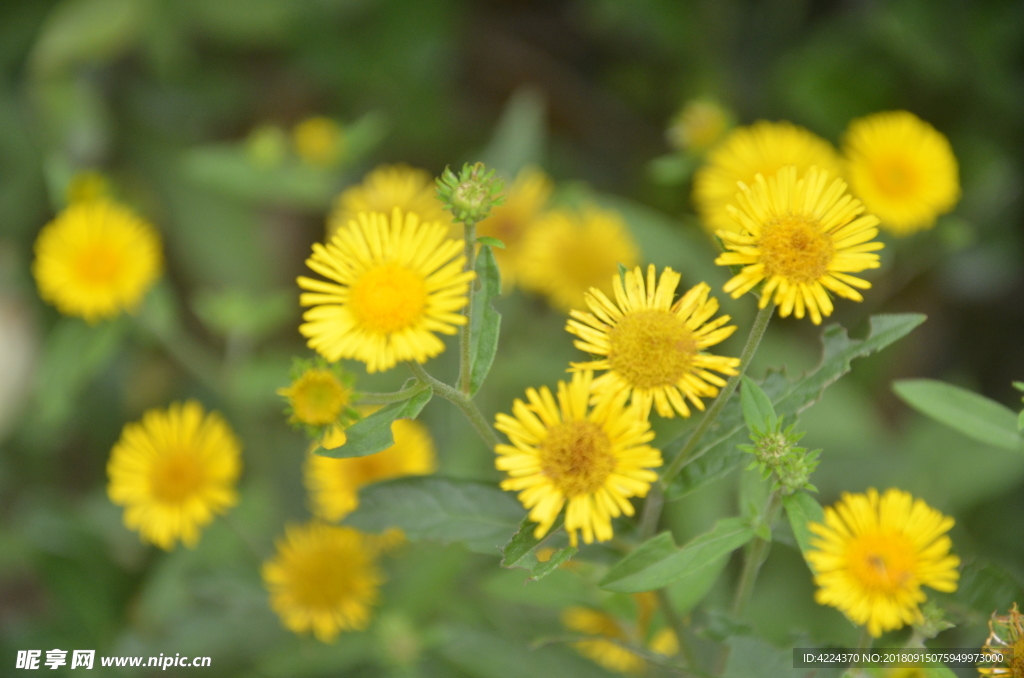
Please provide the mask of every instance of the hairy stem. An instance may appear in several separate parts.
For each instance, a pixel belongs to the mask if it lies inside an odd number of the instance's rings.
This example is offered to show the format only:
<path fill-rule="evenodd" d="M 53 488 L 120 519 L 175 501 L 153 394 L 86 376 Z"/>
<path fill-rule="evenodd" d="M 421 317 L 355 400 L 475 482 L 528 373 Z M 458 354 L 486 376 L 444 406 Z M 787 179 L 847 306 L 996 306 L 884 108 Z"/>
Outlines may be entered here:
<path fill-rule="evenodd" d="M 467 321 L 459 330 L 460 352 L 460 365 L 458 381 L 459 390 L 468 397 L 471 389 L 471 350 L 474 289 L 476 282 L 474 279 L 470 284 L 467 304 L 464 308 Z M 464 225 L 464 241 L 465 245 L 464 254 L 466 261 L 464 271 L 475 271 L 476 245 L 476 222 L 466 221 Z"/>
<path fill-rule="evenodd" d="M 462 411 L 489 449 L 493 450 L 500 442 L 496 434 L 471 399 L 460 391 L 438 380 L 432 376 L 417 362 L 411 361 L 408 364 L 414 375 L 424 383 L 429 384 L 435 394 L 453 403 Z"/>

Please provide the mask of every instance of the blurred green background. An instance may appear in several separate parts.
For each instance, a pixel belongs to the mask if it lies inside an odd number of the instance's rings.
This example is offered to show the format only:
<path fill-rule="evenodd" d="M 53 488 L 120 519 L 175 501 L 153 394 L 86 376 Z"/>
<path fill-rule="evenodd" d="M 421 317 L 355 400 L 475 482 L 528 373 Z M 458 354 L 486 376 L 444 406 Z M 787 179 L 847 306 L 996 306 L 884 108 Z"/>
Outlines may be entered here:
<path fill-rule="evenodd" d="M 946 600 L 959 627 L 939 637 L 949 647 L 981 643 L 988 613 L 1024 596 L 1024 456 L 978 444 L 910 412 L 889 390 L 893 378 L 930 377 L 952 381 L 1019 409 L 1010 381 L 1024 378 L 1024 234 L 1021 196 L 1024 147 L 1024 3 L 911 0 L 896 2 L 599 0 L 462 2 L 437 0 L 6 0 L 0 4 L 0 673 L 10 675 L 18 648 L 96 649 L 99 655 L 179 653 L 212 656 L 208 676 L 599 676 L 605 673 L 560 644 L 527 651 L 531 639 L 559 633 L 558 611 L 598 595 L 563 573 L 525 588 L 522 571 L 500 571 L 496 560 L 452 546 L 412 544 L 388 561 L 389 580 L 373 627 L 328 646 L 287 633 L 267 606 L 253 553 L 267 557 L 285 522 L 308 518 L 300 471 L 307 443 L 286 425 L 275 389 L 286 384 L 291 356 L 308 354 L 296 330 L 299 314 L 295 282 L 335 193 L 381 162 L 405 162 L 437 174 L 447 165 L 482 158 L 507 171 L 535 161 L 553 176 L 565 201 L 586 194 L 622 211 L 648 261 L 681 269 L 687 287 L 705 279 L 719 292 L 727 274 L 712 265 L 714 250 L 691 212 L 688 185 L 660 185 L 651 179 L 647 163 L 669 151 L 663 129 L 690 97 L 715 97 L 741 121 L 789 119 L 836 143 L 851 118 L 881 110 L 909 109 L 948 135 L 960 163 L 963 199 L 932 231 L 889 244 L 864 304 L 841 303 L 833 319 L 857 333 L 871 312 L 926 312 L 929 321 L 893 348 L 862 361 L 802 418 L 807 446 L 825 449 L 815 481 L 824 505 L 844 490 L 900 486 L 957 518 L 952 541 L 980 584 Z M 148 409 L 188 396 L 224 412 L 245 444 L 237 534 L 215 521 L 195 551 L 160 552 L 140 544 L 105 496 L 105 462 L 122 426 Z M 65 318 L 39 300 L 30 273 L 33 238 L 61 205 L 68 178 L 83 168 L 106 172 L 118 196 L 154 222 L 164 238 L 168 272 L 135 322 L 127 318 L 93 327 Z M 779 542 L 766 563 L 749 616 L 756 639 L 739 655 L 766 658 L 799 642 L 854 644 L 857 632 L 837 611 L 813 604 L 811 578 L 796 549 Z M 504 330 L 496 365 L 478 401 L 487 416 L 504 409 L 529 385 L 555 384 L 569 359 L 578 359 L 560 313 L 517 291 L 500 302 Z M 350 154 L 336 171 L 286 164 L 269 173 L 253 170 L 245 145 L 252 130 L 271 124 L 286 129 L 312 114 L 330 116 L 347 126 Z M 492 459 L 454 409 L 435 398 L 422 415 L 437 442 L 441 474 L 496 480 Z M 785 363 L 792 374 L 813 366 L 819 357 L 818 327 L 789 318 L 774 323 L 752 373 Z M 735 473 L 670 505 L 677 544 L 737 509 Z M 185 372 L 155 337 L 190 337 L 223 359 L 206 374 Z M 742 328 L 720 351 L 736 356 L 754 312 L 750 297 L 722 303 Z M 406 376 L 400 369 L 370 379 L 355 365 L 361 389 L 396 389 Z M 725 603 L 736 562 L 716 582 L 703 616 Z M 450 378 L 456 365 L 450 349 L 430 369 Z M 785 675 L 768 666 L 756 660 L 744 675 Z M 674 420 L 657 426 L 667 434 L 684 425 Z"/>

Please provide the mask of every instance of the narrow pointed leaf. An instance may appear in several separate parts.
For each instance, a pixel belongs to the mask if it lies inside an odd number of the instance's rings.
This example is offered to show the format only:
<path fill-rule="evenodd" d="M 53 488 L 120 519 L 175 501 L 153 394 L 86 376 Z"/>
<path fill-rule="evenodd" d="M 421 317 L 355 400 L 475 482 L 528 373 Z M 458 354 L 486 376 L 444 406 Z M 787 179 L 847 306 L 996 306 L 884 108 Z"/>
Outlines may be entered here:
<path fill-rule="evenodd" d="M 578 548 L 573 546 L 568 546 L 553 553 L 546 562 L 540 562 L 531 570 L 530 579 L 534 581 L 538 581 L 557 569 L 561 565 L 568 561 L 578 552 Z"/>
<path fill-rule="evenodd" d="M 776 415 L 771 400 L 761 387 L 745 375 L 742 380 L 741 399 L 742 411 L 747 428 L 752 431 L 766 431 L 773 428 L 776 422 Z"/>
<path fill-rule="evenodd" d="M 1024 437 L 1018 431 L 1018 414 L 999 403 L 965 389 L 939 381 L 926 379 L 900 380 L 894 383 L 893 390 L 903 401 L 923 414 L 962 433 L 971 438 L 990 445 L 1014 451 L 1024 451 Z"/>
<path fill-rule="evenodd" d="M 385 450 L 395 444 L 390 425 L 397 419 L 414 419 L 431 399 L 433 390 L 425 386 L 423 390 L 419 391 L 406 400 L 390 404 L 354 424 L 346 430 L 346 441 L 344 445 L 330 450 L 318 446 L 314 451 L 317 455 L 335 458 L 348 458 L 366 456 Z"/>
<path fill-rule="evenodd" d="M 507 568 L 520 567 L 518 568 L 532 569 L 538 562 L 533 555 L 534 549 L 551 534 L 562 526 L 564 519 L 564 513 L 558 517 L 550 530 L 542 537 L 538 538 L 533 535 L 538 524 L 527 517 L 523 518 L 515 533 L 502 549 L 502 556 L 501 566 Z"/>
<path fill-rule="evenodd" d="M 501 316 L 491 305 L 491 300 L 501 294 L 501 283 L 499 269 L 490 246 L 482 244 L 476 263 L 476 270 L 480 283 L 480 288 L 474 292 L 474 302 L 472 328 L 470 395 L 475 394 L 482 385 L 492 366 L 498 346 Z"/>
<path fill-rule="evenodd" d="M 813 497 L 805 492 L 799 491 L 783 497 L 783 502 L 790 524 L 798 545 L 805 558 L 808 551 L 811 547 L 810 542 L 813 536 L 808 527 L 808 523 L 813 522 L 823 523 L 824 519 L 824 510 Z"/>

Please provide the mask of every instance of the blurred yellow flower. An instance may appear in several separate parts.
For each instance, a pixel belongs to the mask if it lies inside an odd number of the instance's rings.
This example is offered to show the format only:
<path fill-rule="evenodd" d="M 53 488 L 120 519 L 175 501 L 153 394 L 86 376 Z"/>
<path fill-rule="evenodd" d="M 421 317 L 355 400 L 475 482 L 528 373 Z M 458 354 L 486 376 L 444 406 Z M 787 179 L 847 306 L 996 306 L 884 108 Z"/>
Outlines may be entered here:
<path fill-rule="evenodd" d="M 698 153 L 705 151 L 715 144 L 729 128 L 730 116 L 724 108 L 713 101 L 696 99 L 687 102 L 670 123 L 666 133 L 669 143 L 679 151 Z"/>
<path fill-rule="evenodd" d="M 129 529 L 138 530 L 141 538 L 169 551 L 178 540 L 191 549 L 198 543 L 201 528 L 238 502 L 235 485 L 241 470 L 240 444 L 229 426 L 217 411 L 206 414 L 199 402 L 173 403 L 167 410 L 154 409 L 145 412 L 141 421 L 127 424 L 112 451 L 107 466 L 109 480 L 108 495 L 113 503 L 125 507 L 124 522 Z"/>
<path fill-rule="evenodd" d="M 718 299 L 708 297 L 710 287 L 702 282 L 673 303 L 680 276 L 670 268 L 665 268 L 657 284 L 655 265 L 648 266 L 646 288 L 640 266 L 625 274 L 625 287 L 619 275 L 613 276 L 615 303 L 599 290 L 593 289 L 585 296 L 592 313 L 573 310 L 565 329 L 580 338 L 573 343 L 578 349 L 603 357 L 594 361 L 572 364 L 572 370 L 608 370 L 593 382 L 595 399 L 626 391 L 646 419 L 654 403 L 660 416 L 673 418 L 675 411 L 687 418 L 691 413 L 685 398 L 703 412 L 702 397 L 715 397 L 726 381 L 708 370 L 734 375 L 740 359 L 706 354 L 703 350 L 728 338 L 736 329 L 735 325 L 725 326 L 731 316 L 725 315 L 709 322 L 719 308 Z"/>
<path fill-rule="evenodd" d="M 333 120 L 326 117 L 319 116 L 308 118 L 298 123 L 294 128 L 292 134 L 296 153 L 301 159 L 311 165 L 327 168 L 337 164 L 345 149 L 345 138 L 343 129 Z"/>
<path fill-rule="evenodd" d="M 947 139 L 933 127 L 906 110 L 878 113 L 852 121 L 844 137 L 843 150 L 847 160 L 847 170 L 852 192 L 881 220 L 881 225 L 896 235 L 903 236 L 932 227 L 938 216 L 952 210 L 960 196 L 957 160 Z"/>
<path fill-rule="evenodd" d="M 952 592 L 957 588 L 959 558 L 949 553 L 952 543 L 946 534 L 955 522 L 908 493 L 897 489 L 889 489 L 882 496 L 872 487 L 866 494 L 844 493 L 836 506 L 825 508 L 825 524 L 811 522 L 808 527 L 815 536 L 807 558 L 815 573 L 815 583 L 819 587 L 814 598 L 820 604 L 836 607 L 855 623 L 864 626 L 873 637 L 921 620 L 920 604 L 926 600 L 922 585 L 944 592 Z"/>
<path fill-rule="evenodd" d="M 337 423 L 342 419 L 345 414 L 351 413 L 352 417 L 346 417 L 344 423 L 356 419 L 356 412 L 351 408 L 352 392 L 352 380 L 338 368 L 330 366 L 325 363 L 299 364 L 291 384 L 287 387 L 278 389 L 277 393 L 288 400 L 289 423 L 313 427 L 321 427 Z"/>
<path fill-rule="evenodd" d="M 820 324 L 822 317 L 832 315 L 833 304 L 826 290 L 855 301 L 862 301 L 862 297 L 854 288 L 868 289 L 871 283 L 847 274 L 879 267 L 879 257 L 874 252 L 883 248 L 883 244 L 872 240 L 877 234 L 878 219 L 872 215 L 862 215 L 863 205 L 846 193 L 846 184 L 818 168 L 811 168 L 799 180 L 797 167 L 788 166 L 769 178 L 758 175 L 752 187 L 746 187 L 737 195 L 736 205 L 727 206 L 738 226 L 735 231 L 718 231 L 727 251 L 714 260 L 717 265 L 743 266 L 741 271 L 726 283 L 723 290 L 737 298 L 764 281 L 759 304 L 762 309 L 774 298 L 782 318 L 795 312 L 796 318 L 803 318 L 806 310 L 815 324 Z"/>
<path fill-rule="evenodd" d="M 477 224 L 477 235 L 496 238 L 502 241 L 506 248 L 494 248 L 493 252 L 500 270 L 503 289 L 507 291 L 516 283 L 521 265 L 523 240 L 542 216 L 552 191 L 552 182 L 540 169 L 526 168 L 520 172 L 512 185 L 505 193 L 505 200 L 503 204 L 492 208 L 488 217 Z"/>
<path fill-rule="evenodd" d="M 83 170 L 73 176 L 66 189 L 66 198 L 68 203 L 86 202 L 110 197 L 110 183 L 104 174 L 95 170 Z"/>
<path fill-rule="evenodd" d="M 633 652 L 607 638 L 626 642 L 628 637 L 615 618 L 607 613 L 580 606 L 573 606 L 563 611 L 561 618 L 562 624 L 569 630 L 589 635 L 600 636 L 607 639 L 599 639 L 578 641 L 571 644 L 578 652 L 608 670 L 626 674 L 638 674 L 643 672 L 646 667 L 645 660 Z"/>
<path fill-rule="evenodd" d="M 1016 601 L 1006 616 L 992 614 L 989 623 L 990 632 L 982 651 L 986 653 L 1003 655 L 1005 661 L 977 668 L 980 675 L 989 678 L 1024 678 L 1024 616 L 1019 611 Z"/>
<path fill-rule="evenodd" d="M 331 362 L 347 357 L 365 362 L 369 373 L 390 369 L 399 361 L 413 360 L 422 363 L 444 351 L 444 345 L 434 333 L 455 334 L 457 325 L 465 324 L 467 318 L 459 312 L 466 304 L 470 282 L 476 276 L 473 271 L 464 272 L 463 242 L 447 239 L 447 227 L 437 222 L 422 222 L 416 213 L 403 213 L 397 208 L 389 215 L 360 213 L 358 219 L 336 233 L 328 245 L 313 244 L 313 254 L 306 262 L 311 269 L 334 282 L 298 277 L 299 287 L 307 291 L 300 296 L 302 306 L 310 306 L 299 329 L 310 346 Z"/>
<path fill-rule="evenodd" d="M 314 521 L 305 525 L 288 525 L 284 538 L 278 541 L 276 555 L 264 563 L 261 574 L 269 592 L 271 609 L 278 614 L 286 628 L 298 634 L 311 631 L 321 642 L 332 642 L 341 631 L 365 629 L 369 623 L 371 608 L 379 599 L 379 589 L 384 579 L 376 560 L 380 550 L 379 538 L 364 534 L 350 527 L 328 525 Z"/>
<path fill-rule="evenodd" d="M 758 121 L 752 125 L 735 129 L 722 142 L 709 152 L 706 163 L 693 175 L 693 201 L 705 227 L 711 234 L 719 230 L 738 231 L 739 227 L 730 216 L 726 206 L 735 203 L 739 181 L 752 186 L 758 173 L 766 177 L 774 176 L 783 166 L 796 165 L 799 179 L 812 165 L 826 170 L 833 176 L 841 176 L 841 162 L 831 144 L 803 128 L 787 122 Z"/>
<path fill-rule="evenodd" d="M 35 258 L 32 269 L 41 297 L 66 315 L 80 317 L 91 323 L 114 317 L 127 310 L 134 310 L 162 271 L 162 256 L 160 238 L 155 229 L 124 206 L 105 199 L 99 199 L 71 204 L 41 230 L 35 244 Z"/>
<path fill-rule="evenodd" d="M 508 435 L 511 445 L 498 444 L 495 466 L 510 476 L 500 484 L 503 490 L 519 491 L 518 497 L 537 526 L 534 533 L 538 539 L 548 532 L 564 506 L 566 506 L 565 526 L 572 545 L 577 545 L 577 532 L 582 530 L 584 542 L 605 541 L 613 536 L 611 519 L 622 514 L 633 515 L 634 509 L 628 498 L 645 495 L 658 475 L 649 469 L 662 465 L 661 452 L 646 444 L 654 438 L 649 422 L 634 408 L 625 408 L 626 392 L 602 400 L 593 410 L 588 407 L 593 379 L 592 371 L 574 373 L 571 383 L 558 382 L 558 404 L 547 387 L 526 389 L 528 404 L 516 398 L 512 409 L 514 417 L 500 412 L 496 417 L 496 428 Z"/>
<path fill-rule="evenodd" d="M 329 521 L 337 521 L 358 507 L 358 491 L 363 485 L 401 476 L 431 474 L 436 468 L 434 444 L 427 428 L 417 420 L 397 419 L 390 425 L 395 444 L 385 450 L 368 456 L 338 459 L 310 454 L 305 465 L 305 483 L 309 492 L 314 515 Z M 339 445 L 326 449 L 335 449 Z"/>
<path fill-rule="evenodd" d="M 566 311 L 584 308 L 586 292 L 592 288 L 611 294 L 611 280 L 618 272 L 618 264 L 633 268 L 638 263 L 640 253 L 625 223 L 617 212 L 591 206 L 578 213 L 562 209 L 550 211 L 534 225 L 522 243 L 519 277 L 523 288 L 543 294 L 554 307 Z"/>
<path fill-rule="evenodd" d="M 452 224 L 449 214 L 444 210 L 440 201 L 436 196 L 436 186 L 432 176 L 424 170 L 413 168 L 403 164 L 379 166 L 365 176 L 362 183 L 345 189 L 336 200 L 334 208 L 328 218 L 328 240 L 338 230 L 357 220 L 360 212 L 372 213 L 377 212 L 390 215 L 397 206 L 403 213 L 414 212 L 424 222 L 439 222 L 448 227 Z"/>

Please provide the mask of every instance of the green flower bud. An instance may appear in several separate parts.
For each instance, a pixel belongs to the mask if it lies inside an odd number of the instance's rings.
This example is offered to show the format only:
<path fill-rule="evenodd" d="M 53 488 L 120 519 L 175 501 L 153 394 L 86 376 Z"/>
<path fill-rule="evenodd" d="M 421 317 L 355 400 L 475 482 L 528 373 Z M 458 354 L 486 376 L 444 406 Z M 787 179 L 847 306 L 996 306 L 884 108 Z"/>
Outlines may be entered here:
<path fill-rule="evenodd" d="M 487 217 L 492 207 L 502 204 L 504 200 L 500 193 L 503 187 L 503 181 L 495 175 L 495 170 L 486 168 L 483 163 L 478 162 L 472 165 L 466 163 L 458 176 L 447 167 L 441 177 L 437 179 L 437 193 L 445 208 L 451 212 L 455 221 L 462 223 L 477 223 Z"/>

